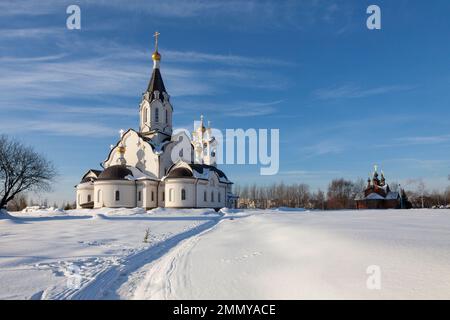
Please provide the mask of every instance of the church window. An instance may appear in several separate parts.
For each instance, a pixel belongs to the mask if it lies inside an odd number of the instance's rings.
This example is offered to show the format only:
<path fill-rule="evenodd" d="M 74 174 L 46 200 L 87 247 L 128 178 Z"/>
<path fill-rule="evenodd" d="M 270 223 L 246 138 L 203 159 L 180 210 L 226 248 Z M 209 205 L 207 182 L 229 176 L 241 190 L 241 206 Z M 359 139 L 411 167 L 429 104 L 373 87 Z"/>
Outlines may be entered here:
<path fill-rule="evenodd" d="M 162 195 L 162 201 L 165 201 L 165 193 L 163 190 Z"/>
<path fill-rule="evenodd" d="M 87 198 L 87 202 L 91 202 L 91 195 L 88 195 Z"/>
<path fill-rule="evenodd" d="M 80 205 L 81 201 L 81 195 L 78 195 L 78 202 Z"/>
<path fill-rule="evenodd" d="M 147 121 L 148 117 L 148 113 L 147 108 L 144 108 L 143 123 L 144 125 Z"/>
<path fill-rule="evenodd" d="M 222 193 L 218 192 L 218 202 L 221 202 L 221 194 Z"/>
<path fill-rule="evenodd" d="M 167 125 L 168 123 L 168 110 L 165 110 L 165 121 Z"/>
<path fill-rule="evenodd" d="M 151 191 L 151 201 L 154 201 L 154 191 Z"/>
<path fill-rule="evenodd" d="M 98 190 L 97 195 L 97 202 L 101 202 L 101 190 Z"/>
<path fill-rule="evenodd" d="M 115 201 L 120 201 L 120 193 L 121 192 L 117 191 L 115 193 Z"/>
<path fill-rule="evenodd" d="M 171 202 L 173 198 L 173 189 L 169 189 L 169 201 Z"/>
<path fill-rule="evenodd" d="M 183 189 L 181 191 L 181 200 L 186 200 L 186 191 L 187 190 Z"/>
<path fill-rule="evenodd" d="M 156 108 L 155 111 L 155 122 L 159 122 L 159 108 Z"/>
<path fill-rule="evenodd" d="M 211 191 L 211 202 L 214 202 L 214 193 L 215 192 Z"/>
<path fill-rule="evenodd" d="M 141 191 L 139 191 L 138 194 L 138 201 L 141 201 Z"/>
<path fill-rule="evenodd" d="M 204 202 L 207 202 L 207 193 L 208 192 L 204 191 Z"/>

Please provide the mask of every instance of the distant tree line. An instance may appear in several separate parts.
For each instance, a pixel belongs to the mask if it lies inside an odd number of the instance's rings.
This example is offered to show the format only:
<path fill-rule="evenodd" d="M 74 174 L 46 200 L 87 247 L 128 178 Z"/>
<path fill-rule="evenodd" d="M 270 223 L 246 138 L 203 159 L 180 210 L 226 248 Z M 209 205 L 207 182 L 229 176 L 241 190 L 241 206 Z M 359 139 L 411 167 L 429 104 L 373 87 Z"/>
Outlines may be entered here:
<path fill-rule="evenodd" d="M 311 191 L 310 185 L 303 183 L 297 183 L 291 184 L 277 183 L 267 186 L 251 185 L 235 186 L 234 191 L 239 197 L 239 208 L 260 208 L 264 209 L 269 208 L 284 207 L 327 210 L 356 209 L 356 204 L 355 199 L 357 195 L 362 193 L 366 186 L 366 182 L 362 179 L 358 179 L 354 181 L 341 178 L 332 180 L 329 184 L 326 192 L 319 189 L 316 191 Z M 434 190 L 434 191 L 427 190 L 424 183 L 419 183 L 415 190 L 406 190 L 407 195 L 414 208 L 429 208 L 450 205 L 450 187 L 443 191 Z M 398 184 L 394 182 L 390 185 L 391 191 L 398 191 Z"/>
<path fill-rule="evenodd" d="M 28 207 L 37 207 L 46 208 L 50 207 L 50 205 L 47 199 L 43 199 L 37 200 L 33 199 L 29 199 L 25 193 L 21 194 L 17 194 L 12 200 L 8 202 L 6 207 L 7 211 L 13 212 L 20 211 Z M 51 205 L 51 207 L 60 209 L 65 210 L 70 210 L 76 208 L 76 201 L 68 202 L 64 201 L 58 205 L 56 202 Z"/>

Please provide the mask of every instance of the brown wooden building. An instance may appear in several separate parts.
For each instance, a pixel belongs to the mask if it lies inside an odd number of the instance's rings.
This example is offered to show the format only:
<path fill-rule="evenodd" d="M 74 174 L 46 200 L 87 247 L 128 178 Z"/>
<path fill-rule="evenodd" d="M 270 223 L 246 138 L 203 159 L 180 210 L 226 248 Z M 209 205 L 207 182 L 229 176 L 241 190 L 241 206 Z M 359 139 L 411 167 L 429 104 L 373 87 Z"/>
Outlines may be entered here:
<path fill-rule="evenodd" d="M 387 183 L 382 171 L 380 176 L 377 171 L 377 166 L 376 166 L 371 178 L 369 175 L 367 186 L 365 190 L 355 198 L 357 209 L 397 209 L 410 207 L 404 190 L 392 191 Z"/>

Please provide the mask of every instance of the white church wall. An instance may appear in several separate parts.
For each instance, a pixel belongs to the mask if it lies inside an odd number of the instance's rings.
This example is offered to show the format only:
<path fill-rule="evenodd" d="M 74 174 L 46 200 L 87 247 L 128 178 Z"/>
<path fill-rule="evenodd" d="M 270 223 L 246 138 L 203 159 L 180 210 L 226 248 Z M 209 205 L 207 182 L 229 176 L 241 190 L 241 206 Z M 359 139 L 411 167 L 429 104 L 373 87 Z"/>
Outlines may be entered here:
<path fill-rule="evenodd" d="M 153 130 L 158 129 L 162 131 L 163 129 L 164 119 L 165 121 L 164 116 L 165 114 L 163 105 L 160 100 L 153 100 L 150 104 L 151 115 L 151 119 L 150 120 L 149 125 Z"/>
<path fill-rule="evenodd" d="M 209 184 L 209 181 L 205 180 L 199 180 L 198 184 L 197 185 L 197 206 L 200 207 L 210 208 L 214 208 L 218 205 L 216 204 L 217 198 L 216 194 L 215 195 L 214 197 L 214 201 L 211 201 L 211 194 L 212 190 L 214 193 L 217 193 L 216 192 L 214 188 Z M 206 194 L 206 201 L 205 198 L 205 192 Z"/>
<path fill-rule="evenodd" d="M 153 151 L 152 147 L 146 142 L 140 138 L 136 132 L 130 129 L 122 138 L 125 148 L 125 152 L 124 157 L 126 161 L 127 165 L 134 166 L 153 178 L 161 178 L 158 175 L 159 170 L 158 165 L 158 156 Z M 119 163 L 120 154 L 118 150 L 118 146 L 114 147 L 108 160 L 104 164 L 105 168 Z"/>
<path fill-rule="evenodd" d="M 114 208 L 121 207 L 133 208 L 137 206 L 136 195 L 137 190 L 136 185 L 134 181 L 122 180 L 107 180 L 103 181 L 96 181 L 94 184 L 94 193 L 96 197 L 95 199 L 94 206 L 95 208 L 108 207 Z M 116 200 L 116 191 L 120 192 L 119 193 L 119 200 Z"/>
<path fill-rule="evenodd" d="M 158 187 L 158 207 L 165 207 L 165 199 L 166 201 L 165 194 L 165 183 L 161 181 Z"/>
<path fill-rule="evenodd" d="M 76 205 L 77 209 L 80 209 L 82 204 L 90 202 L 94 200 L 94 185 L 89 182 L 85 182 L 87 183 L 82 183 L 77 186 L 76 199 Z"/>
<path fill-rule="evenodd" d="M 190 208 L 195 207 L 195 179 L 179 178 L 173 179 L 165 179 L 165 190 L 166 202 L 165 200 L 166 207 L 185 207 Z M 182 199 L 182 193 L 184 189 L 185 195 L 185 200 Z"/>
<path fill-rule="evenodd" d="M 157 206 L 157 201 L 158 193 L 157 195 L 158 187 L 158 182 L 156 181 L 150 181 L 144 180 L 146 181 L 139 181 L 137 184 L 137 204 L 139 207 L 148 208 L 146 209 L 158 207 Z M 139 202 L 139 193 L 140 192 L 141 199 Z"/>
<path fill-rule="evenodd" d="M 168 134 L 170 136 L 172 133 L 172 115 L 173 109 L 170 103 L 170 102 L 165 101 L 163 105 L 163 122 L 164 120 L 163 129 L 164 133 Z"/>

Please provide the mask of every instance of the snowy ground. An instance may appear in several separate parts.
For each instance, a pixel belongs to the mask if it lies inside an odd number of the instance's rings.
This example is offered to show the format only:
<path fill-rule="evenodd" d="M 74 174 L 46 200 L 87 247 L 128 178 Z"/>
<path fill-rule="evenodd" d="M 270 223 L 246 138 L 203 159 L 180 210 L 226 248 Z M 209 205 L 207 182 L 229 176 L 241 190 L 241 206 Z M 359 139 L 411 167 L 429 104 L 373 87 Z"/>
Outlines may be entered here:
<path fill-rule="evenodd" d="M 12 213 L 13 217 L 0 219 L 0 299 L 26 298 L 43 299 L 337 299 L 420 299 L 425 298 L 450 299 L 450 210 L 302 212 L 289 210 L 243 211 L 230 211 L 219 214 L 205 210 L 156 210 L 147 212 L 137 209 L 128 209 L 106 210 L 58 212 Z M 369 290 L 366 284 L 368 277 L 367 268 L 374 265 L 381 269 L 381 290 Z M 150 228 L 150 244 L 142 243 L 146 228 Z M 80 285 L 73 287 L 74 268 Z"/>

